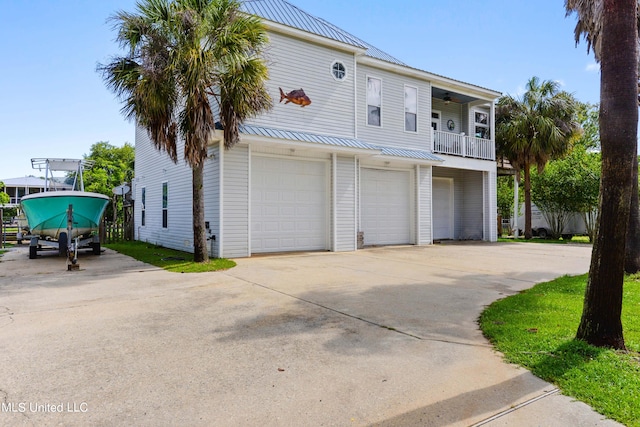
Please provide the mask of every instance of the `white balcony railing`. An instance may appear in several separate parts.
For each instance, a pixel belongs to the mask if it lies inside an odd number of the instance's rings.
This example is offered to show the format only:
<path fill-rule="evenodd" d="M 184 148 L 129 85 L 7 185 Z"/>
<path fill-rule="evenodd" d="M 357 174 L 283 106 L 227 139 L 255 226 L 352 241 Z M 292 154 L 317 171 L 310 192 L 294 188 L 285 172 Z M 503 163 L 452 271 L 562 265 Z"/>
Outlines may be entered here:
<path fill-rule="evenodd" d="M 495 160 L 495 145 L 493 140 L 466 136 L 467 135 L 448 132 L 438 131 L 433 130 L 433 153 L 439 153 L 467 157 L 488 160 Z"/>

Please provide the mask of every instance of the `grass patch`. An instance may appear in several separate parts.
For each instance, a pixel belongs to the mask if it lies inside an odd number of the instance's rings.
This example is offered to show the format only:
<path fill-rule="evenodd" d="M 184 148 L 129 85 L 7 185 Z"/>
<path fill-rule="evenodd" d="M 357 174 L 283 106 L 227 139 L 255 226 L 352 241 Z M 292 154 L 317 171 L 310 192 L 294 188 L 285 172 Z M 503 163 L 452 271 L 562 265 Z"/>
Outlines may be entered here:
<path fill-rule="evenodd" d="M 565 276 L 549 282 L 539 284 L 528 290 L 496 302 L 489 306 L 480 316 L 480 325 L 485 335 L 504 356 L 507 361 L 526 367 L 537 376 L 558 386 L 566 394 L 587 403 L 597 411 L 628 426 L 640 427 L 640 406 L 637 401 L 640 388 L 640 282 L 638 275 L 625 278 L 624 302 L 622 318 L 626 344 L 629 351 L 623 352 L 594 347 L 574 339 L 580 321 L 587 275 L 572 277 Z"/>
<path fill-rule="evenodd" d="M 583 244 L 592 244 L 589 241 L 588 236 L 573 236 L 572 239 L 563 240 L 562 238 L 558 239 L 542 239 L 538 237 L 534 237 L 528 240 L 521 237 L 517 238 L 511 237 L 499 237 L 497 242 L 512 242 L 531 243 L 554 244 L 580 243 Z"/>
<path fill-rule="evenodd" d="M 123 254 L 131 257 L 143 262 L 159 267 L 171 272 L 188 273 L 210 272 L 215 271 L 229 269 L 237 265 L 234 261 L 222 258 L 211 259 L 205 263 L 197 263 L 193 261 L 193 254 L 185 252 L 154 245 L 149 243 L 137 241 L 130 241 L 103 245 L 104 246 Z"/>

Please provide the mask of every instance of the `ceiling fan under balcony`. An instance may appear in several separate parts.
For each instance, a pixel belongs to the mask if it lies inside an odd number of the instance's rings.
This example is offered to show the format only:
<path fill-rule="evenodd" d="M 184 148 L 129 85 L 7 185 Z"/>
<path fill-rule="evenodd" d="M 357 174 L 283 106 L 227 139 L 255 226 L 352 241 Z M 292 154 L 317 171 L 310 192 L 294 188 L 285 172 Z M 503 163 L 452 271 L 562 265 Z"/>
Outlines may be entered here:
<path fill-rule="evenodd" d="M 444 95 L 443 100 L 445 104 L 448 104 L 453 101 L 454 102 L 459 103 L 463 102 L 459 99 L 454 97 L 451 97 L 449 92 L 446 92 Z"/>

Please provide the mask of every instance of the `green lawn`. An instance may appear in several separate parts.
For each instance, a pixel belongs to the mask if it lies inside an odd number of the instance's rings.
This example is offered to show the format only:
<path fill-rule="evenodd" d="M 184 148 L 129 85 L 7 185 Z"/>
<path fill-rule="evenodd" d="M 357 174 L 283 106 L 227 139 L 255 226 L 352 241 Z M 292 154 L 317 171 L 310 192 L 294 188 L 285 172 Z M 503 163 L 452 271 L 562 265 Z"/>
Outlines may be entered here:
<path fill-rule="evenodd" d="M 552 239 L 550 238 L 546 239 L 542 239 L 537 237 L 527 240 L 521 237 L 517 238 L 509 237 L 498 237 L 498 242 L 515 242 L 538 243 L 545 243 L 562 244 L 573 243 L 590 244 L 589 240 L 587 236 L 573 236 L 573 238 L 568 240 L 561 239 Z"/>
<path fill-rule="evenodd" d="M 193 261 L 193 254 L 162 247 L 147 243 L 138 241 L 131 241 L 103 245 L 106 247 L 146 263 L 163 268 L 171 272 L 188 273 L 208 272 L 228 269 L 237 266 L 235 262 L 231 260 L 221 258 L 213 259 L 206 263 L 197 263 Z"/>
<path fill-rule="evenodd" d="M 487 308 L 480 317 L 480 326 L 484 333 L 508 361 L 525 367 L 541 378 L 557 385 L 564 393 L 587 403 L 597 411 L 628 426 L 640 427 L 640 276 L 628 276 L 625 281 L 624 301 L 622 319 L 628 353 L 593 347 L 574 339 L 581 315 L 587 275 L 573 277 L 565 277 L 537 285 L 531 289 L 496 302 Z"/>

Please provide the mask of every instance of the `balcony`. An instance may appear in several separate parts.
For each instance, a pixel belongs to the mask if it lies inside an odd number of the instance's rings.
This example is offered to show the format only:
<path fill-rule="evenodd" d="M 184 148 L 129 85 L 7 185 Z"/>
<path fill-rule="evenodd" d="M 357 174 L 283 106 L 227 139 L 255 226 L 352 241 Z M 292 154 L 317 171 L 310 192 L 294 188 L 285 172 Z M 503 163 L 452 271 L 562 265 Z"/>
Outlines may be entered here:
<path fill-rule="evenodd" d="M 435 153 L 487 160 L 495 160 L 495 145 L 494 140 L 467 136 L 463 134 L 433 130 L 433 152 Z"/>

